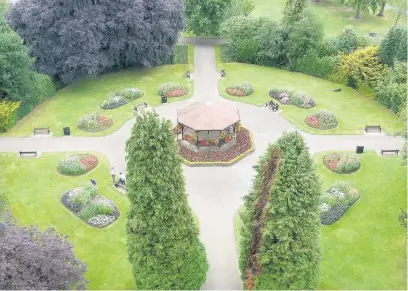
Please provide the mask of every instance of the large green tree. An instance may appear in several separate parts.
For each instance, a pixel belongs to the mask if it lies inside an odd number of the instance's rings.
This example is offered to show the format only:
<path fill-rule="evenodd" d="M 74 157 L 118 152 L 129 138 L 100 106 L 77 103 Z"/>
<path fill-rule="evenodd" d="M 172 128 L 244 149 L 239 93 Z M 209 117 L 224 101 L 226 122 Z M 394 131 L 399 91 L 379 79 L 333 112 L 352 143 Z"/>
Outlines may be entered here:
<path fill-rule="evenodd" d="M 262 290 L 291 289 L 315 289 L 319 281 L 320 265 L 321 256 L 319 238 L 320 232 L 319 209 L 320 184 L 314 164 L 307 147 L 301 135 L 297 132 L 285 133 L 275 144 L 271 144 L 256 166 L 257 172 L 253 184 L 253 188 L 245 198 L 245 210 L 242 215 L 243 224 L 240 245 L 240 266 L 246 288 Z"/>
<path fill-rule="evenodd" d="M 393 68 L 395 61 L 407 62 L 407 28 L 403 27 L 392 27 L 384 38 L 381 42 L 379 52 L 380 59 L 382 63 L 387 65 Z"/>
<path fill-rule="evenodd" d="M 148 112 L 137 117 L 130 139 L 126 142 L 127 177 L 128 197 L 131 204 L 127 216 L 127 227 L 129 260 L 133 266 L 133 271 L 137 289 L 198 290 L 205 281 L 208 267 L 205 250 L 198 237 L 198 228 L 194 221 L 192 211 L 188 204 L 180 158 L 177 153 L 177 143 L 171 131 L 171 124 L 169 120 L 160 119 L 156 113 Z"/>
<path fill-rule="evenodd" d="M 283 22 L 289 24 L 297 21 L 301 18 L 304 11 L 307 5 L 307 0 L 286 0 L 285 7 L 283 13 Z"/>
<path fill-rule="evenodd" d="M 185 0 L 185 12 L 187 20 L 187 30 L 196 34 L 197 35 L 219 35 L 219 29 L 220 25 L 224 19 L 226 9 L 230 7 L 231 0 Z"/>
<path fill-rule="evenodd" d="M 382 0 L 338 0 L 340 3 L 350 7 L 354 9 L 356 12 L 355 18 L 358 19 L 361 17 L 361 12 L 369 11 L 370 9 L 374 14 L 377 9 L 380 4 L 381 4 Z"/>

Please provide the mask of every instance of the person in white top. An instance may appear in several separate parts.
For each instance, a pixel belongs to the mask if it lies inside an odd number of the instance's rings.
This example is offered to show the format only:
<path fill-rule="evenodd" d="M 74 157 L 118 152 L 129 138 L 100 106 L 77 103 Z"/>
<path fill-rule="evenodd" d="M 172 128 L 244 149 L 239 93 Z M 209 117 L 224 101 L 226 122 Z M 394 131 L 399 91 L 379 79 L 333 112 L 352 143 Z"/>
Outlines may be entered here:
<path fill-rule="evenodd" d="M 120 172 L 119 183 L 122 183 L 120 184 L 125 185 L 125 177 L 122 172 L 121 174 Z"/>
<path fill-rule="evenodd" d="M 115 170 L 113 166 L 110 171 L 110 172 L 112 179 L 114 185 L 115 183 L 115 179 L 116 181 L 115 176 Z"/>

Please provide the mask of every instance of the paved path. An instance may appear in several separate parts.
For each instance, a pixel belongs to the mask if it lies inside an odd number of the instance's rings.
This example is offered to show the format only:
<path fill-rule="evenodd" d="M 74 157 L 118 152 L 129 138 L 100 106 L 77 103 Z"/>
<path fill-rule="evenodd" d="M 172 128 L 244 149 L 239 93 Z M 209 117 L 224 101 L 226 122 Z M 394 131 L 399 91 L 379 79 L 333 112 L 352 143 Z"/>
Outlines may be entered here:
<path fill-rule="evenodd" d="M 270 142 L 274 142 L 285 131 L 292 131 L 296 128 L 277 114 L 269 110 L 246 104 L 233 102 L 239 107 L 242 124 L 253 132 L 256 148 L 255 152 L 232 167 L 209 167 L 197 168 L 183 167 L 186 180 L 186 186 L 191 207 L 200 220 L 200 237 L 205 245 L 210 268 L 207 276 L 207 280 L 201 289 L 219 289 L 223 290 L 242 289 L 242 284 L 240 278 L 234 234 L 233 221 L 234 214 L 243 203 L 241 197 L 248 193 L 254 172 L 252 167 Z M 36 149 L 42 152 L 69 151 L 96 151 L 104 154 L 118 171 L 126 171 L 125 156 L 125 142 L 129 138 L 134 120 L 129 120 L 117 131 L 107 137 L 72 137 L 50 138 L 43 137 L 23 138 L 0 138 L 0 152 L 14 152 L 20 149 Z M 160 115 L 169 119 L 175 123 L 177 109 L 196 101 L 204 102 L 217 101 L 228 103 L 233 103 L 218 96 L 217 81 L 218 75 L 216 71 L 214 49 L 210 41 L 195 46 L 194 89 L 194 96 L 190 99 L 185 101 L 160 105 L 155 109 Z M 403 139 L 383 135 L 357 136 L 333 136 L 327 135 L 321 136 L 302 133 L 303 134 L 312 154 L 324 150 L 352 150 L 357 145 L 364 145 L 366 149 L 401 148 L 403 144 Z"/>

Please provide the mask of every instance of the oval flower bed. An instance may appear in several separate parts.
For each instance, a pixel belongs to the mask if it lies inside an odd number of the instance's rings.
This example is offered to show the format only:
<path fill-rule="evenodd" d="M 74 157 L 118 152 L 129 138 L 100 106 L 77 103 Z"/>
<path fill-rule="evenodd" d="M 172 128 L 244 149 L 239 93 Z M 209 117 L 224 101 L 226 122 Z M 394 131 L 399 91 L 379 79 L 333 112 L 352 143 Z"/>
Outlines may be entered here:
<path fill-rule="evenodd" d="M 305 123 L 311 127 L 322 130 L 332 129 L 337 127 L 338 123 L 335 116 L 331 113 L 326 111 L 319 111 L 313 114 L 305 118 Z"/>
<path fill-rule="evenodd" d="M 62 204 L 68 208 L 73 213 L 88 224 L 94 227 L 103 228 L 113 223 L 119 216 L 119 211 L 113 202 L 98 194 L 97 193 L 97 188 L 87 184 L 82 187 L 73 189 L 68 191 L 62 195 L 61 200 Z"/>
<path fill-rule="evenodd" d="M 299 93 L 295 94 L 292 94 L 290 97 L 291 104 L 292 104 L 298 107 L 308 109 L 313 107 L 316 105 L 315 101 L 305 94 L 303 93 Z"/>
<path fill-rule="evenodd" d="M 227 87 L 226 90 L 227 93 L 232 96 L 238 96 L 240 97 L 247 96 L 251 95 L 254 91 L 252 86 L 249 83 L 245 82 L 243 84 L 230 87 Z"/>
<path fill-rule="evenodd" d="M 273 88 L 275 89 L 270 89 L 269 93 L 269 96 L 277 100 L 282 104 L 289 105 L 291 102 L 291 98 L 293 94 L 293 93 L 287 90 L 283 89 Z"/>
<path fill-rule="evenodd" d="M 241 127 L 240 131 L 236 133 L 236 144 L 232 147 L 224 151 L 220 151 L 215 149 L 209 152 L 196 152 L 184 146 L 179 145 L 179 153 L 189 166 L 193 166 L 198 165 L 196 166 L 210 165 L 208 166 L 225 165 L 231 165 L 247 155 L 247 154 L 251 153 L 254 149 L 251 137 L 249 131 L 246 129 Z M 204 141 L 207 143 L 205 145 L 201 144 L 201 146 L 205 146 L 216 145 L 215 140 L 214 142 L 210 141 Z M 224 142 L 227 143 L 232 140 L 231 139 Z"/>
<path fill-rule="evenodd" d="M 166 84 L 162 84 L 159 88 L 158 93 L 159 96 L 172 97 L 179 97 L 187 94 L 188 93 L 188 89 L 178 84 L 172 83 L 164 83 Z"/>
<path fill-rule="evenodd" d="M 113 125 L 113 121 L 109 118 L 104 116 L 100 116 L 99 114 L 95 112 L 96 113 L 91 113 L 84 116 L 79 120 L 78 124 L 78 128 L 84 131 L 91 132 L 97 132 L 105 130 Z"/>
<path fill-rule="evenodd" d="M 324 155 L 323 161 L 324 165 L 330 170 L 334 172 L 342 174 L 347 173 L 351 173 L 356 171 L 360 168 L 360 164 L 359 157 L 356 155 L 352 153 L 331 153 L 325 156 Z"/>
<path fill-rule="evenodd" d="M 126 104 L 135 100 L 139 98 L 143 97 L 144 93 L 137 88 L 128 88 L 121 91 L 111 93 L 108 99 L 104 101 L 100 104 L 100 108 L 104 110 L 108 110 L 117 108 L 126 105 Z"/>
<path fill-rule="evenodd" d="M 60 161 L 57 167 L 58 172 L 64 175 L 75 176 L 82 175 L 90 171 L 95 168 L 98 164 L 98 160 L 95 156 L 87 154 L 79 154 L 77 155 L 73 155 L 66 158 Z"/>
<path fill-rule="evenodd" d="M 358 200 L 360 196 L 359 191 L 353 188 L 344 182 L 337 182 L 329 188 L 326 192 L 321 195 L 320 200 L 320 220 L 322 224 L 327 225 L 331 225 L 343 216 L 346 211 Z"/>

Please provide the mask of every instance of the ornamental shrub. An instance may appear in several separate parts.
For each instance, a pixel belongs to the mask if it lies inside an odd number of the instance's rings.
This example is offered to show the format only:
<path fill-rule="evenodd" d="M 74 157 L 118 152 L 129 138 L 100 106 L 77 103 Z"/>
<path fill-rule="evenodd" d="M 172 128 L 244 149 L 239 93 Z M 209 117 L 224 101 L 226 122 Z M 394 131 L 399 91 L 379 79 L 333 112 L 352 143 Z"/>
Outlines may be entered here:
<path fill-rule="evenodd" d="M 249 83 L 245 82 L 240 85 L 236 85 L 231 87 L 227 87 L 226 91 L 229 95 L 236 96 L 247 96 L 253 94 L 254 91 L 252 86 Z"/>
<path fill-rule="evenodd" d="M 114 109 L 125 105 L 129 102 L 128 101 L 122 97 L 117 95 L 112 95 L 106 100 L 102 102 L 101 101 L 100 107 L 101 109 L 106 110 Z"/>
<path fill-rule="evenodd" d="M 347 25 L 342 31 L 335 39 L 334 37 L 333 43 L 337 51 L 343 53 L 349 54 L 350 53 L 358 47 L 358 38 L 354 28 L 352 25 Z"/>
<path fill-rule="evenodd" d="M 339 219 L 347 210 L 350 207 L 359 199 L 360 195 L 358 191 L 346 183 L 341 181 L 339 181 L 332 185 L 320 198 L 320 204 L 321 202 L 320 211 L 321 209 L 320 219 L 322 224 L 329 225 L 333 223 Z"/>
<path fill-rule="evenodd" d="M 305 142 L 298 132 L 285 133 L 275 144 L 270 144 L 266 152 L 257 163 L 256 174 L 251 191 L 245 198 L 245 209 L 241 216 L 243 223 L 241 234 L 239 261 L 245 289 L 270 290 L 288 290 L 292 289 L 301 290 L 308 290 L 316 288 L 320 278 L 320 266 L 321 256 L 319 239 L 320 233 L 319 210 L 320 184 L 316 169 Z"/>
<path fill-rule="evenodd" d="M 113 125 L 113 121 L 109 118 L 104 116 L 99 116 L 98 112 L 95 112 L 84 115 L 78 122 L 78 128 L 84 131 L 92 132 L 96 132 L 104 130 L 112 126 Z"/>
<path fill-rule="evenodd" d="M 302 57 L 297 59 L 293 70 L 300 72 L 317 77 L 327 79 L 334 71 L 336 67 L 340 61 L 340 56 L 337 55 L 333 56 L 326 56 L 320 57 L 315 49 L 310 51 Z"/>
<path fill-rule="evenodd" d="M 98 160 L 95 156 L 87 154 L 80 154 L 78 155 L 73 155 L 66 158 L 60 161 L 59 162 L 57 168 L 58 172 L 65 175 L 70 175 L 75 176 L 82 175 L 90 171 L 95 168 L 98 164 Z"/>
<path fill-rule="evenodd" d="M 338 123 L 334 114 L 326 111 L 319 111 L 305 118 L 305 122 L 310 126 L 319 129 L 323 130 L 332 129 L 336 127 L 337 127 Z"/>
<path fill-rule="evenodd" d="M 5 132 L 13 126 L 14 126 L 17 120 L 17 111 L 21 103 L 22 102 L 16 102 L 4 100 L 0 102 L 0 132 Z"/>
<path fill-rule="evenodd" d="M 158 93 L 159 96 L 174 97 L 179 97 L 187 94 L 188 92 L 187 88 L 184 87 L 178 84 L 172 83 L 164 83 L 166 84 L 162 84 L 159 88 Z"/>
<path fill-rule="evenodd" d="M 285 104 L 290 104 L 290 101 L 293 94 L 294 93 L 287 90 L 274 88 L 275 89 L 270 89 L 269 94 L 270 97 L 277 99 L 280 103 Z"/>
<path fill-rule="evenodd" d="M 406 62 L 407 60 L 407 28 L 399 27 L 392 27 L 384 38 L 381 42 L 379 52 L 379 56 L 382 64 L 385 64 L 391 67 L 395 66 L 394 65 L 395 61 Z"/>
<path fill-rule="evenodd" d="M 301 108 L 305 108 L 307 109 L 311 108 L 315 106 L 315 101 L 308 96 L 304 93 L 295 93 L 297 94 L 292 94 L 290 98 L 291 104 L 295 105 Z"/>
<path fill-rule="evenodd" d="M 334 152 L 336 153 L 331 153 L 325 156 L 324 155 L 323 161 L 324 165 L 330 170 L 334 172 L 342 174 L 355 172 L 356 171 L 360 168 L 360 162 L 359 158 L 356 154 L 348 153 L 340 153 Z"/>
<path fill-rule="evenodd" d="M 126 143 L 127 178 L 126 177 L 130 207 L 128 212 L 126 229 L 127 233 L 128 258 L 133 267 L 133 272 L 135 280 L 135 288 L 139 290 L 199 290 L 205 281 L 208 268 L 204 246 L 199 239 L 199 231 L 188 203 L 181 161 L 177 151 L 177 143 L 171 131 L 172 124 L 169 120 L 161 119 L 156 112 L 146 112 L 137 116 L 132 130 L 132 134 Z"/>

